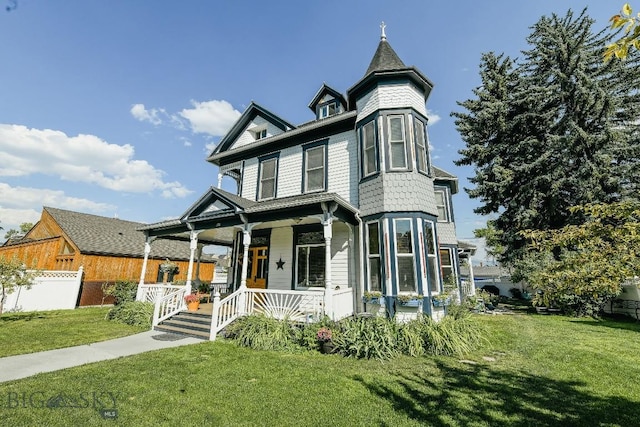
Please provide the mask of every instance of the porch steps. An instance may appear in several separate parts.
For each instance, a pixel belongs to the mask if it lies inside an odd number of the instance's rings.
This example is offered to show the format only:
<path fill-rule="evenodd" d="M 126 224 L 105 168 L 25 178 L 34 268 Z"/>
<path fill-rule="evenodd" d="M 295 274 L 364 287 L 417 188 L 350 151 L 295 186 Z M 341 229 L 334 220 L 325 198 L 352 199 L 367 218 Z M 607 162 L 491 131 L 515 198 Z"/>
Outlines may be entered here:
<path fill-rule="evenodd" d="M 212 316 L 209 314 L 183 311 L 170 318 L 163 321 L 156 326 L 155 330 L 186 335 L 209 340 L 210 337 L 211 323 Z"/>

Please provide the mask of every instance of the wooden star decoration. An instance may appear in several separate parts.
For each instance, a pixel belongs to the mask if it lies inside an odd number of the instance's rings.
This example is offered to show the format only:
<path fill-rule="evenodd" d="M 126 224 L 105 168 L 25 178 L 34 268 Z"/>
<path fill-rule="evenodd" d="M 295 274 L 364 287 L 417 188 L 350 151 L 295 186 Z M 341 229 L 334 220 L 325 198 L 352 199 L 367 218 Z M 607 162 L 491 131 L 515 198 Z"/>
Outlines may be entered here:
<path fill-rule="evenodd" d="M 284 270 L 283 269 L 283 267 L 285 263 L 281 258 L 281 256 L 279 260 L 279 261 L 276 262 L 277 268 L 278 269 Z"/>

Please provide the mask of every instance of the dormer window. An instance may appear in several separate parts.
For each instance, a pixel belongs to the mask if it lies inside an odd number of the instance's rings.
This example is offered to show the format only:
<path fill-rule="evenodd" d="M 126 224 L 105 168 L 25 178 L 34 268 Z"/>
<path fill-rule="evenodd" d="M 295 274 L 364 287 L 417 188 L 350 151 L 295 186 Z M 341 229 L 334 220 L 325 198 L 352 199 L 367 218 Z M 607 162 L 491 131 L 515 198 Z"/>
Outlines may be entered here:
<path fill-rule="evenodd" d="M 335 100 L 333 100 L 333 101 L 325 105 L 319 107 L 318 112 L 318 119 L 321 119 L 329 117 L 334 115 L 338 113 L 338 106 Z"/>
<path fill-rule="evenodd" d="M 266 126 L 260 126 L 252 129 L 250 129 L 250 131 L 253 135 L 256 141 L 257 140 L 263 139 L 267 137 L 267 130 Z"/>

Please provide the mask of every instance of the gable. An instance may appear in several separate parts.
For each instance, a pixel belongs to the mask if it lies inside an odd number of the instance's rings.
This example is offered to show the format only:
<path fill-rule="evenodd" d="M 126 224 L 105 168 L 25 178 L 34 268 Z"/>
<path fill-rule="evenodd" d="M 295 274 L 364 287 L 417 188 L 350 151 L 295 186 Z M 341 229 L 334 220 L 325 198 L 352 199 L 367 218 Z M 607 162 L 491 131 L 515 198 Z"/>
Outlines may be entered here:
<path fill-rule="evenodd" d="M 183 214 L 180 219 L 182 221 L 188 221 L 196 217 L 209 216 L 219 214 L 227 214 L 242 210 L 250 206 L 255 203 L 233 194 L 217 188 L 212 187 Z"/>
<path fill-rule="evenodd" d="M 255 103 L 253 101 L 232 127 L 230 131 L 224 136 L 209 157 L 232 149 L 251 144 L 271 136 L 277 135 L 296 127 Z"/>

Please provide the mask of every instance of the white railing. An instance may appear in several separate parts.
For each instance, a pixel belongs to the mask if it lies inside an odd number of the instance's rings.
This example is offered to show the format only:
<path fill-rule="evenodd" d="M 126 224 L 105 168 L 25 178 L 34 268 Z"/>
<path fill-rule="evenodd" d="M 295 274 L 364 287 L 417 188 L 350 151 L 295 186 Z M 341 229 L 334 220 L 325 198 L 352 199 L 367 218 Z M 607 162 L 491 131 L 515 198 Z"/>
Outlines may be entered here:
<path fill-rule="evenodd" d="M 184 299 L 186 295 L 187 291 L 186 287 L 179 286 L 177 290 L 170 292 L 163 296 L 155 300 L 154 314 L 152 323 L 153 327 L 157 326 L 160 322 L 171 317 L 186 308 L 186 305 Z"/>
<path fill-rule="evenodd" d="M 183 289 L 186 287 L 184 286 L 161 284 L 152 284 L 148 285 L 139 285 L 138 288 L 136 298 L 137 301 L 150 302 L 155 303 L 158 299 L 163 297 L 179 289 Z"/>
<path fill-rule="evenodd" d="M 345 318 L 350 316 L 354 314 L 354 303 L 353 288 L 345 288 L 347 289 L 335 290 L 333 291 L 332 298 L 333 307 L 332 308 L 333 320 L 337 321 Z"/>
<path fill-rule="evenodd" d="M 210 340 L 215 340 L 216 336 L 221 330 L 243 314 L 246 310 L 246 304 L 247 292 L 240 289 L 221 300 L 217 292 L 214 297 L 210 333 Z"/>
<path fill-rule="evenodd" d="M 278 319 L 288 319 L 294 321 L 303 322 L 318 321 L 322 313 L 322 304 L 324 296 L 324 291 L 318 291 L 271 290 L 263 289 L 248 289 L 247 312 L 260 314 Z"/>

